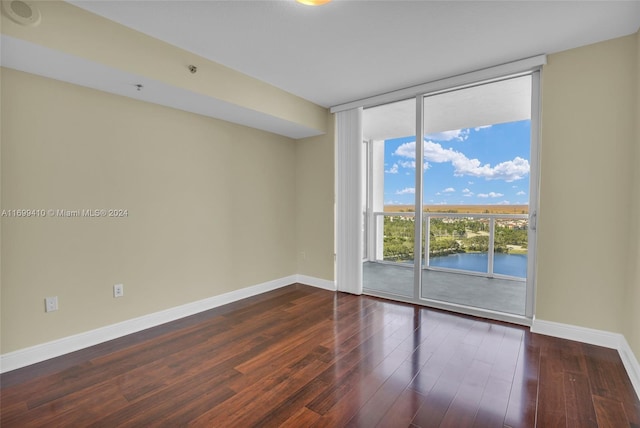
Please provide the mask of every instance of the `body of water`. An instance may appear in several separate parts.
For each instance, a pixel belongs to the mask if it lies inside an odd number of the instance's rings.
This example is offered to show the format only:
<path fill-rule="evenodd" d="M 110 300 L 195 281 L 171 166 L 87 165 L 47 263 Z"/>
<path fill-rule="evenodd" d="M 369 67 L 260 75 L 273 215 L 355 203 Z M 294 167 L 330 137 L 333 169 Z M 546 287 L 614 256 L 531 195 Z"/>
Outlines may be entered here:
<path fill-rule="evenodd" d="M 437 267 L 466 270 L 470 271 L 487 273 L 488 264 L 488 253 L 460 253 L 444 256 L 431 257 L 429 262 L 430 266 Z M 504 275 L 526 278 L 527 268 L 527 254 L 512 254 L 494 253 L 494 273 Z"/>

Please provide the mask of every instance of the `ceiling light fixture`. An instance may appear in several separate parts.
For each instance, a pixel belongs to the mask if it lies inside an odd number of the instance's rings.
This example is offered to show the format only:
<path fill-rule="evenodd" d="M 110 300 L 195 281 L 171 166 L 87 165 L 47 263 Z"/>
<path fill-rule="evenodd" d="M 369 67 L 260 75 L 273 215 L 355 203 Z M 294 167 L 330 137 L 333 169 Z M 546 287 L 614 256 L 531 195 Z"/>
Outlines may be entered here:
<path fill-rule="evenodd" d="M 296 0 L 297 2 L 305 5 L 314 6 L 318 6 L 323 5 L 331 1 L 332 0 Z"/>
<path fill-rule="evenodd" d="M 41 20 L 41 14 L 38 8 L 30 1 L 14 0 L 10 0 L 8 1 L 2 1 L 2 11 L 4 15 L 8 17 L 16 23 L 25 26 L 37 26 Z"/>

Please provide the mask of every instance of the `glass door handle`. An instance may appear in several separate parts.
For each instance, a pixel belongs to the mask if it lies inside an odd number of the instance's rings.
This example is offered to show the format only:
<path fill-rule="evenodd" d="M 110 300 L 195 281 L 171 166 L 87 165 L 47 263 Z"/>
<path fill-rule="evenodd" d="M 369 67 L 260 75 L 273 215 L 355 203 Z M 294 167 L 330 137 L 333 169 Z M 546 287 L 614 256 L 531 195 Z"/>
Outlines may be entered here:
<path fill-rule="evenodd" d="M 535 231 L 537 230 L 537 212 L 535 211 L 530 215 L 529 226 L 530 230 Z"/>

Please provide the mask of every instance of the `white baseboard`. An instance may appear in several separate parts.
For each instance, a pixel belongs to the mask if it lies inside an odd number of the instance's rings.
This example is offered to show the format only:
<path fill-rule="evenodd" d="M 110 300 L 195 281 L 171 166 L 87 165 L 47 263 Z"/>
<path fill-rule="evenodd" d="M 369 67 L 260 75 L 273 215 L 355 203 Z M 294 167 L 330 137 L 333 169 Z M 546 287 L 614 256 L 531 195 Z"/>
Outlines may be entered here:
<path fill-rule="evenodd" d="M 336 291 L 336 286 L 335 281 L 331 281 L 304 275 L 296 275 L 297 279 L 296 283 L 297 282 L 303 284 L 312 286 L 324 289 L 331 291 Z"/>
<path fill-rule="evenodd" d="M 625 337 L 623 335 L 620 347 L 618 350 L 623 363 L 633 386 L 639 399 L 640 399 L 640 363 L 634 354 L 629 345 Z"/>
<path fill-rule="evenodd" d="M 531 328 L 531 332 L 595 345 L 609 348 L 617 350 L 637 395 L 640 400 L 640 363 L 630 347 L 626 339 L 622 334 L 587 328 L 554 322 L 534 319 Z"/>
<path fill-rule="evenodd" d="M 299 282 L 297 274 L 286 277 L 247 287 L 220 295 L 157 312 L 78 334 L 5 354 L 0 356 L 0 374 L 43 361 L 143 330 L 230 303 Z M 305 281 L 312 285 L 320 279 L 316 281 Z"/>
<path fill-rule="evenodd" d="M 291 275 L 285 277 L 208 298 L 107 326 L 5 354 L 0 356 L 0 373 L 6 372 L 40 362 L 124 336 L 198 313 L 220 306 L 270 291 L 295 283 L 301 283 L 329 290 L 335 291 L 335 282 L 303 275 Z"/>
<path fill-rule="evenodd" d="M 619 349 L 621 334 L 613 333 L 605 331 L 593 329 L 555 322 L 539 320 L 534 318 L 531 328 L 531 332 L 545 335 L 567 339 L 614 349 Z"/>

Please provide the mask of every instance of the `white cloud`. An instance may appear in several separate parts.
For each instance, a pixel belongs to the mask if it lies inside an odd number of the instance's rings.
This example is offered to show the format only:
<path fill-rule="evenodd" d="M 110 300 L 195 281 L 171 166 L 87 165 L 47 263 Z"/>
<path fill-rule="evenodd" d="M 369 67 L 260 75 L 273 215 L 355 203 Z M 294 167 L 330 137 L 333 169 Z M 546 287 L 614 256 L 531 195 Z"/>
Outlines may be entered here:
<path fill-rule="evenodd" d="M 498 205 L 510 205 L 511 203 L 509 201 L 505 200 L 502 201 L 495 204 Z"/>
<path fill-rule="evenodd" d="M 415 188 L 410 188 L 408 187 L 398 191 L 395 193 L 399 195 L 404 194 L 415 194 Z"/>
<path fill-rule="evenodd" d="M 402 166 L 400 167 L 406 168 L 415 169 L 415 161 L 398 161 L 397 165 Z M 427 163 L 426 161 L 423 166 L 423 170 L 425 171 L 428 169 L 429 165 L 428 161 Z"/>
<path fill-rule="evenodd" d="M 477 196 L 480 198 L 498 198 L 504 196 L 504 194 L 495 192 L 494 192 L 487 193 L 479 193 Z"/>
<path fill-rule="evenodd" d="M 425 141 L 424 146 L 424 157 L 426 161 L 438 163 L 449 162 L 454 166 L 454 176 L 470 176 L 484 178 L 488 180 L 503 180 L 509 182 L 523 178 L 529 173 L 530 167 L 528 160 L 518 157 L 508 161 L 502 162 L 493 167 L 489 164 L 482 165 L 478 159 L 469 159 L 462 153 L 451 148 L 447 149 L 443 148 L 440 144 L 429 141 Z M 415 142 L 408 142 L 399 146 L 394 155 L 415 159 Z"/>
<path fill-rule="evenodd" d="M 404 143 L 399 146 L 393 154 L 399 156 L 412 159 L 415 159 L 415 142 L 407 142 L 409 143 Z"/>
<path fill-rule="evenodd" d="M 482 129 L 487 129 L 492 127 L 492 125 L 486 125 L 484 126 L 475 127 L 474 130 L 477 131 L 478 131 Z"/>
<path fill-rule="evenodd" d="M 445 193 L 450 193 L 455 192 L 455 189 L 451 187 L 449 187 L 443 190 L 441 191 Z"/>
<path fill-rule="evenodd" d="M 397 174 L 398 172 L 398 164 L 396 163 L 394 163 L 390 169 L 385 171 L 385 173 L 393 174 Z"/>
<path fill-rule="evenodd" d="M 464 197 L 470 197 L 474 195 L 474 192 L 472 192 L 467 188 L 466 188 L 462 190 L 462 192 Z"/>
<path fill-rule="evenodd" d="M 468 194 L 463 194 L 463 197 L 472 197 L 473 195 L 473 193 L 466 193 Z"/>
<path fill-rule="evenodd" d="M 475 183 L 472 181 L 468 181 L 469 186 L 470 185 L 473 185 Z"/>
<path fill-rule="evenodd" d="M 427 139 L 439 141 L 450 141 L 452 140 L 463 141 L 467 139 L 470 133 L 468 129 L 459 129 L 457 130 L 452 130 L 436 133 L 430 134 L 426 136 Z"/>
<path fill-rule="evenodd" d="M 528 175 L 530 170 L 530 165 L 527 159 L 519 157 L 515 157 L 513 160 L 500 163 L 494 169 L 495 173 L 497 177 L 505 177 L 505 181 L 511 181 L 521 179 Z"/>
<path fill-rule="evenodd" d="M 473 193 L 467 188 L 466 188 L 462 190 L 462 193 Z"/>
<path fill-rule="evenodd" d="M 524 195 L 527 193 L 523 191 L 520 191 L 515 194 L 517 195 Z"/>

